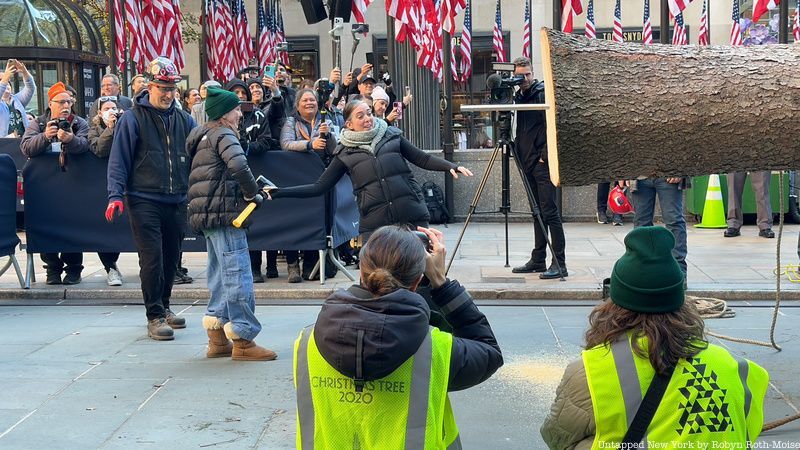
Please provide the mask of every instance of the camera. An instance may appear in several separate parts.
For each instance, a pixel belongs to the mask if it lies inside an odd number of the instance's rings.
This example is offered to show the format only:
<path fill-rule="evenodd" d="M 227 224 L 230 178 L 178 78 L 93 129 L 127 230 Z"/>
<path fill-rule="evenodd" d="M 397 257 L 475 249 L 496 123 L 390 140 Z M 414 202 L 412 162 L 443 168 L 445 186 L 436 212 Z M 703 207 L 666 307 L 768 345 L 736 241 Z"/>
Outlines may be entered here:
<path fill-rule="evenodd" d="M 428 253 L 432 253 L 433 251 L 433 247 L 427 234 L 421 231 L 413 230 L 411 230 L 420 240 Z"/>
<path fill-rule="evenodd" d="M 320 108 L 327 103 L 333 90 L 335 86 L 330 82 L 328 78 L 320 78 L 316 83 L 315 91 L 316 91 Z"/>
<path fill-rule="evenodd" d="M 276 51 L 281 52 L 286 52 L 290 51 L 290 44 L 287 42 L 280 42 L 276 44 L 275 49 Z"/>
<path fill-rule="evenodd" d="M 508 104 L 513 103 L 513 87 L 521 85 L 524 81 L 524 76 L 520 75 L 513 75 L 515 67 L 513 63 L 500 63 L 496 62 L 492 64 L 492 68 L 496 73 L 491 75 L 487 78 L 486 85 L 490 92 L 490 102 L 496 104 Z"/>
<path fill-rule="evenodd" d="M 50 122 L 49 125 L 56 125 L 58 129 L 65 131 L 71 131 L 71 124 L 68 120 L 64 119 L 55 119 Z"/>
<path fill-rule="evenodd" d="M 351 25 L 351 32 L 354 34 L 360 33 L 367 34 L 369 31 L 369 25 L 364 23 L 355 23 Z"/>

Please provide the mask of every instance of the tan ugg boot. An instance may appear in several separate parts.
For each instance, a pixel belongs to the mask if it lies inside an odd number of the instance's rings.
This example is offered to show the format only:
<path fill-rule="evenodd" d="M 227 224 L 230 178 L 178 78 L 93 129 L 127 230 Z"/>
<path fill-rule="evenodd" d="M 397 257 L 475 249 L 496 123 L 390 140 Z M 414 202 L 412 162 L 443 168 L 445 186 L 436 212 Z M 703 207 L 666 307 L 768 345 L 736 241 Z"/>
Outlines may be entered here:
<path fill-rule="evenodd" d="M 225 335 L 229 338 L 233 340 L 233 344 L 232 359 L 239 361 L 270 361 L 276 359 L 277 355 L 274 351 L 258 346 L 254 341 L 243 339 L 234 332 L 232 328 L 231 322 L 225 324 L 224 329 Z"/>
<path fill-rule="evenodd" d="M 233 345 L 230 340 L 226 337 L 221 320 L 219 318 L 211 316 L 203 316 L 203 327 L 207 330 L 208 338 L 209 338 L 207 356 L 209 358 L 230 357 L 232 353 Z"/>

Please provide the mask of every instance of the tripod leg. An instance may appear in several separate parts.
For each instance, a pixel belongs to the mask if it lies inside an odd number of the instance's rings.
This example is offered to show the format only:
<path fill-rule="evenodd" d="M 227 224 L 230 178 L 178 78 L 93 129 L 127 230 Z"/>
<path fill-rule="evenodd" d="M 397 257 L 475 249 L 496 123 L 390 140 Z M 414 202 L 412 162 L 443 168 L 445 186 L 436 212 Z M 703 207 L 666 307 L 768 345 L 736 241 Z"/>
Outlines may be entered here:
<path fill-rule="evenodd" d="M 557 268 L 559 270 L 559 274 L 563 274 L 563 270 L 555 254 L 547 229 L 544 224 L 539 206 L 533 193 L 533 188 L 530 184 L 528 179 L 518 159 L 516 159 L 516 153 L 513 144 L 509 143 L 515 158 L 515 164 L 518 170 L 530 204 L 532 214 L 540 229 L 550 251 Z M 560 280 L 565 281 L 562 275 Z"/>
<path fill-rule="evenodd" d="M 498 153 L 502 147 L 498 146 L 494 148 L 486 170 L 480 182 L 469 208 L 467 216 L 454 248 L 451 252 L 451 257 L 446 269 L 445 275 L 448 273 L 467 228 L 475 211 L 483 191 L 486 185 Z"/>

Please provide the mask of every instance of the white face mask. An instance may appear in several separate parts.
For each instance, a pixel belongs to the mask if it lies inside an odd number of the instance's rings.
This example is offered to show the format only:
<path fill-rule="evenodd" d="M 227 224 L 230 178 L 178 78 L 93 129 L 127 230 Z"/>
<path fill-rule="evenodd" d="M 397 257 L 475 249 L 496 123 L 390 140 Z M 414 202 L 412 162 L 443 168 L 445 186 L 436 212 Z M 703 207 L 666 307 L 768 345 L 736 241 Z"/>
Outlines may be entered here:
<path fill-rule="evenodd" d="M 116 108 L 112 108 L 102 112 L 102 117 L 105 123 L 108 124 L 110 120 L 110 117 L 118 112 Z"/>

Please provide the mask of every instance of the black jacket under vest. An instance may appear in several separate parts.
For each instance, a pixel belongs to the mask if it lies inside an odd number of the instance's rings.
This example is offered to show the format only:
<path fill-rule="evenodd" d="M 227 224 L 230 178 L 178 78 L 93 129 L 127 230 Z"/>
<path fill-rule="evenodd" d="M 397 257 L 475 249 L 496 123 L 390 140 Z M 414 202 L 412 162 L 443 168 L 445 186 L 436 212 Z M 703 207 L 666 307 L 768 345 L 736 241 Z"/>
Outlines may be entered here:
<path fill-rule="evenodd" d="M 389 127 L 383 138 L 372 151 L 361 148 L 352 148 L 339 145 L 330 164 L 317 182 L 313 184 L 280 189 L 271 191 L 272 198 L 291 197 L 313 197 L 324 193 L 333 188 L 339 179 L 346 173 L 350 175 L 360 214 L 359 233 L 371 233 L 381 226 L 393 224 L 411 224 L 426 227 L 430 218 L 419 183 L 415 180 L 407 161 L 427 170 L 442 171 L 456 169 L 457 165 L 419 150 L 402 136 L 402 131 L 394 127 Z"/>

